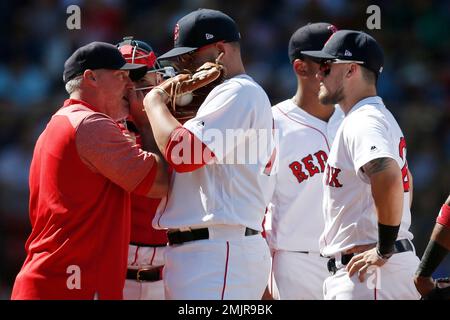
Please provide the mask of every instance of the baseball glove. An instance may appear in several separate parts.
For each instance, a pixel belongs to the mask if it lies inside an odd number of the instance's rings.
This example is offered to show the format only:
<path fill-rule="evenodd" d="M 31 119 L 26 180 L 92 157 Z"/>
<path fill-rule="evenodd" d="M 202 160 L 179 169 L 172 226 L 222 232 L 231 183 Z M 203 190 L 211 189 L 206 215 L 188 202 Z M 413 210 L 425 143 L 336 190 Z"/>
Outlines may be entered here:
<path fill-rule="evenodd" d="M 422 300 L 450 300 L 450 278 L 448 277 L 446 278 L 440 278 L 435 280 L 435 287 L 426 295 L 422 297 Z"/>
<path fill-rule="evenodd" d="M 165 81 L 157 86 L 157 88 L 161 89 L 169 96 L 169 109 L 176 119 L 183 122 L 195 117 L 196 113 L 210 91 L 224 80 L 224 67 L 220 63 L 206 62 L 192 74 L 187 70 Z"/>

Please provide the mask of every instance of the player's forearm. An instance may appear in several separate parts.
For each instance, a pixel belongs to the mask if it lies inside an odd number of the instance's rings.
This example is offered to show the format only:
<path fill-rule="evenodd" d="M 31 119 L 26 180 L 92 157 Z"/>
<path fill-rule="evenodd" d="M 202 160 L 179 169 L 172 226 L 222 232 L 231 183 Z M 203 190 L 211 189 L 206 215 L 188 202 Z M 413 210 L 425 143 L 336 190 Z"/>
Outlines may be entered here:
<path fill-rule="evenodd" d="M 431 277 L 432 273 L 436 270 L 437 266 L 442 262 L 447 255 L 450 250 L 450 227 L 446 225 L 439 223 L 440 219 L 443 215 L 447 214 L 443 211 L 448 202 L 440 209 L 440 214 L 438 217 L 437 222 L 434 227 L 431 237 L 423 256 L 420 264 L 416 273 L 417 277 L 423 277 L 421 278 Z M 427 280 L 421 279 L 425 282 Z"/>
<path fill-rule="evenodd" d="M 374 170 L 369 173 L 373 198 L 379 223 L 390 226 L 396 226 L 400 225 L 403 211 L 403 189 L 401 171 L 394 159 L 385 158 L 382 168 L 379 170 Z"/>
<path fill-rule="evenodd" d="M 182 125 L 173 117 L 164 101 L 164 97 L 161 97 L 159 92 L 151 92 L 144 98 L 144 107 L 150 122 L 154 137 L 159 150 L 163 155 L 167 146 L 171 133 L 176 129 Z"/>
<path fill-rule="evenodd" d="M 447 228 L 437 223 L 434 228 L 433 233 L 422 258 L 420 264 L 416 273 L 417 277 L 429 278 L 439 265 L 444 259 L 448 253 L 448 242 L 446 248 L 444 245 L 446 237 L 447 242 L 450 237 L 450 233 Z"/>
<path fill-rule="evenodd" d="M 438 223 L 436 223 L 431 236 L 431 239 L 443 247 L 448 251 L 450 251 L 450 228 L 445 226 Z"/>

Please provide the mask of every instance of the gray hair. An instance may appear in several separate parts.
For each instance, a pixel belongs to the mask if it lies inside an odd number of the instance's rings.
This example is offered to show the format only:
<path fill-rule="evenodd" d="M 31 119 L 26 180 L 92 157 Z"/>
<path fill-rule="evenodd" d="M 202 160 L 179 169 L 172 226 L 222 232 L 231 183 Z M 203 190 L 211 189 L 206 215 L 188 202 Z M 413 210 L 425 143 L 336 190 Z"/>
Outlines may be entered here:
<path fill-rule="evenodd" d="M 80 89 L 83 78 L 81 75 L 70 80 L 65 84 L 65 88 L 69 95 L 76 91 Z"/>

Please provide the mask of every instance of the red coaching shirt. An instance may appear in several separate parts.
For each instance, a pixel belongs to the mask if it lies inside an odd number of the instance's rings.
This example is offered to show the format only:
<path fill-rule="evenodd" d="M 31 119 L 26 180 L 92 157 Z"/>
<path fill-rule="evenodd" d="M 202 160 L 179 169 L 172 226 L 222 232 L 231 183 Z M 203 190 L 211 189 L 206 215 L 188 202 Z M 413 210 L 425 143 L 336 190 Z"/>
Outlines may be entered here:
<path fill-rule="evenodd" d="M 131 193 L 131 238 L 130 243 L 138 246 L 161 245 L 165 245 L 167 242 L 167 235 L 165 230 L 157 230 L 152 227 L 152 222 L 161 199 L 153 199 Z"/>
<path fill-rule="evenodd" d="M 11 299 L 121 299 L 126 274 L 128 245 L 130 238 L 130 191 L 145 195 L 150 189 L 156 173 L 156 165 L 153 155 L 144 151 L 124 137 L 116 123 L 104 114 L 96 112 L 94 108 L 85 102 L 69 99 L 64 105 L 52 118 L 36 143 L 30 170 L 30 218 L 32 226 L 32 232 L 26 243 L 27 258 L 14 283 Z"/>
<path fill-rule="evenodd" d="M 157 230 L 152 227 L 152 222 L 161 199 L 155 198 L 149 198 L 132 192 L 131 197 L 131 227 L 130 244 L 138 246 L 161 246 L 167 244 L 167 234 L 165 230 Z M 141 135 L 137 133 L 137 130 L 133 128 L 129 129 L 123 124 L 119 122 L 119 126 L 122 131 L 131 141 L 141 147 L 142 145 Z"/>

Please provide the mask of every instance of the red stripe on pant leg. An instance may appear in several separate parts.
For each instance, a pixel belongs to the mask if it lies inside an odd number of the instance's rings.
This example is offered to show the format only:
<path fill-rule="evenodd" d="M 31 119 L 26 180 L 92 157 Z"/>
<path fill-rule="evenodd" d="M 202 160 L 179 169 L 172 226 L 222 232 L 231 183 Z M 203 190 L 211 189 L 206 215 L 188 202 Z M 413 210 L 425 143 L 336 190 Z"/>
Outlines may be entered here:
<path fill-rule="evenodd" d="M 221 300 L 225 299 L 224 298 L 224 295 L 226 286 L 227 274 L 228 269 L 229 251 L 229 243 L 227 240 L 226 244 L 227 246 L 226 261 L 225 266 L 224 279 L 222 292 L 221 296 Z"/>
<path fill-rule="evenodd" d="M 152 265 L 153 265 L 153 262 L 155 257 L 156 251 L 156 247 L 153 247 L 153 253 L 149 264 Z"/>
<path fill-rule="evenodd" d="M 138 252 L 140 247 L 138 246 L 137 245 L 135 253 L 134 260 L 131 264 L 131 265 L 135 265 L 138 258 Z"/>

